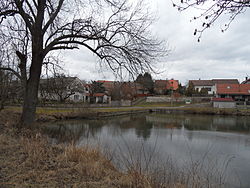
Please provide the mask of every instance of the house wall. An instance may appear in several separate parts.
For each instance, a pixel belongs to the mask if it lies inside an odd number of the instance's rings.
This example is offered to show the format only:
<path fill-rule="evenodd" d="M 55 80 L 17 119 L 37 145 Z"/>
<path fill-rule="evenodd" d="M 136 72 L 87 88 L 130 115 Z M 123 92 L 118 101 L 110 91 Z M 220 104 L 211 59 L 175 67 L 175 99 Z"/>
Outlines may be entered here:
<path fill-rule="evenodd" d="M 236 103 L 234 102 L 223 102 L 215 101 L 217 102 L 213 102 L 213 107 L 218 108 L 235 108 L 236 107 Z"/>
<path fill-rule="evenodd" d="M 194 87 L 196 91 L 197 90 L 200 92 L 202 88 L 206 88 L 211 90 L 207 92 L 209 93 L 207 94 L 211 95 L 216 94 L 216 87 L 214 86 L 196 86 Z"/>
<path fill-rule="evenodd" d="M 75 94 L 71 95 L 69 98 L 70 101 L 77 102 L 83 101 L 83 94 L 79 92 L 75 92 Z"/>

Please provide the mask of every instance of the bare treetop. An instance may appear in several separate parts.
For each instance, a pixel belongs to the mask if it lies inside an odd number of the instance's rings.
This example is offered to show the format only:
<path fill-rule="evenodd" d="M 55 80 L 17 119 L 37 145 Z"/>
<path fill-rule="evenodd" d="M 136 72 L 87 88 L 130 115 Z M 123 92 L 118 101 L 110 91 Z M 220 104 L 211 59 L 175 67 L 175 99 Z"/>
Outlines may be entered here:
<path fill-rule="evenodd" d="M 62 0 L 57 1 L 49 0 L 38 1 L 24 0 L 11 0 L 9 1 L 1 1 L 1 10 L 0 15 L 2 28 L 9 37 L 17 39 L 22 39 L 25 37 L 30 39 L 28 48 L 31 52 L 32 46 L 31 47 L 32 35 L 37 33 L 38 28 L 43 29 L 40 34 L 43 39 L 43 50 L 42 55 L 45 57 L 50 51 L 65 49 L 76 49 L 80 46 L 84 46 L 95 54 L 100 58 L 101 62 L 105 62 L 114 72 L 119 73 L 120 69 L 126 70 L 133 74 L 149 70 L 152 70 L 152 63 L 158 58 L 166 54 L 166 49 L 163 42 L 151 36 L 148 28 L 152 21 L 142 2 L 132 6 L 128 4 L 126 0 L 74 0 L 76 1 Z M 21 46 L 27 46 L 27 44 Z"/>
<path fill-rule="evenodd" d="M 211 26 L 218 18 L 224 15 L 228 17 L 228 21 L 227 22 L 222 29 L 222 33 L 223 32 L 228 29 L 228 28 L 232 22 L 236 17 L 237 16 L 247 10 L 250 6 L 250 0 L 180 0 L 180 2 L 175 1 L 173 2 L 173 6 L 178 8 L 178 10 L 182 11 L 191 8 L 191 7 L 197 9 L 201 12 L 200 15 L 196 16 L 193 18 L 194 20 L 199 19 L 203 19 L 201 29 L 195 29 L 194 35 L 199 34 L 199 40 L 204 30 L 205 30 Z"/>

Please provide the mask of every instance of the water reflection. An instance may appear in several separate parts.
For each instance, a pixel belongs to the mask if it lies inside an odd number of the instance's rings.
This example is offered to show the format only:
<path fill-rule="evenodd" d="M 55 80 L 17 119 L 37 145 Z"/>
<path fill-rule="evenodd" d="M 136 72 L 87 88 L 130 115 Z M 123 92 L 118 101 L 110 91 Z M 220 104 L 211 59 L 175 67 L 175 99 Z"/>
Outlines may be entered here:
<path fill-rule="evenodd" d="M 163 128 L 170 130 L 170 136 L 174 129 L 183 129 L 190 130 L 190 132 L 187 132 L 187 138 L 191 140 L 193 136 L 192 131 L 202 131 L 200 130 L 227 132 L 234 132 L 247 134 L 250 133 L 250 118 L 248 117 L 209 116 L 191 115 L 149 114 L 148 115 L 132 116 L 128 116 L 109 119 L 96 120 L 74 121 L 70 121 L 54 123 L 46 126 L 44 130 L 50 137 L 55 138 L 59 142 L 68 142 L 74 140 L 76 141 L 80 139 L 80 137 L 94 137 L 101 132 L 104 126 L 109 126 L 111 136 L 115 136 L 123 134 L 129 130 L 133 129 L 138 138 L 142 138 L 146 140 L 150 138 L 152 129 Z M 247 141 L 246 145 L 249 145 L 249 141 Z"/>
<path fill-rule="evenodd" d="M 233 159 L 228 170 L 227 177 L 229 182 L 226 182 L 232 187 L 250 187 L 250 181 L 249 177 L 250 171 L 250 117 L 211 116 L 172 114 L 143 114 L 145 115 L 127 116 L 97 120 L 70 121 L 55 123 L 45 126 L 44 130 L 56 143 L 62 143 L 73 142 L 78 145 L 83 145 L 87 143 L 96 144 L 100 144 L 113 151 L 113 155 L 124 152 L 123 156 L 126 156 L 125 152 L 138 154 L 142 144 L 145 152 L 150 154 L 152 150 L 158 149 L 157 155 L 158 161 L 163 162 L 166 156 L 171 156 L 177 160 L 177 165 L 186 165 L 191 159 L 194 161 L 202 159 L 205 153 L 208 161 L 204 164 L 211 168 L 210 162 L 216 162 L 216 166 L 223 166 L 227 159 Z"/>

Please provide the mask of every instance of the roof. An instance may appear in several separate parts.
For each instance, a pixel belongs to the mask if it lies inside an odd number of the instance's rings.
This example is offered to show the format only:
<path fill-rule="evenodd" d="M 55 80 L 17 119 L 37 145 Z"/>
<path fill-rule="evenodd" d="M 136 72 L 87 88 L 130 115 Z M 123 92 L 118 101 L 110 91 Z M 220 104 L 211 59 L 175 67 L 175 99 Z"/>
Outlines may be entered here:
<path fill-rule="evenodd" d="M 216 84 L 239 84 L 239 83 L 238 79 L 214 79 L 210 80 L 190 80 L 189 83 L 192 82 L 194 86 L 214 86 Z"/>
<path fill-rule="evenodd" d="M 101 80 L 96 81 L 99 83 L 102 83 L 106 90 L 110 90 L 114 88 L 115 81 L 111 81 Z"/>
<path fill-rule="evenodd" d="M 235 101 L 231 98 L 213 98 L 212 101 L 215 102 L 233 102 Z"/>
<path fill-rule="evenodd" d="M 216 85 L 217 91 L 217 93 L 219 94 L 223 94 L 240 95 L 250 95 L 250 84 L 218 84 Z"/>
<path fill-rule="evenodd" d="M 189 80 L 189 83 L 193 82 L 191 83 L 195 86 L 213 86 L 214 84 L 212 80 Z"/>
<path fill-rule="evenodd" d="M 212 82 L 215 84 L 239 84 L 239 83 L 238 79 L 212 79 Z"/>
<path fill-rule="evenodd" d="M 105 93 L 94 93 L 93 96 L 96 97 L 102 97 L 106 95 Z"/>

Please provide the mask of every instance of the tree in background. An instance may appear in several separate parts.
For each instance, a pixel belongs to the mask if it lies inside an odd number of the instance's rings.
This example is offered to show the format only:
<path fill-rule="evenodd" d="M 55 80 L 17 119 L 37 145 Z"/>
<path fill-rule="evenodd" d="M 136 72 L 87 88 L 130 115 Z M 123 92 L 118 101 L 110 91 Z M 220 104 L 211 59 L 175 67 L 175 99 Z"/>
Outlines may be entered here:
<path fill-rule="evenodd" d="M 63 74 L 57 74 L 53 76 L 53 77 L 41 80 L 39 89 L 40 93 L 42 99 L 47 100 L 59 100 L 60 102 L 64 102 L 71 96 L 76 92 L 81 90 L 82 86 L 81 84 L 75 83 L 75 81 L 76 77 L 70 77 Z"/>
<path fill-rule="evenodd" d="M 191 95 L 196 94 L 196 91 L 194 86 L 192 82 L 189 82 L 189 84 L 185 92 L 185 95 L 188 96 L 193 96 Z"/>
<path fill-rule="evenodd" d="M 152 94 L 153 92 L 154 94 L 154 82 L 152 78 L 151 73 L 150 75 L 147 71 L 146 73 L 143 74 L 145 75 L 140 74 L 137 76 L 136 81 L 136 82 L 141 84 L 143 87 L 143 94 L 146 91 Z"/>
<path fill-rule="evenodd" d="M 12 79 L 13 75 L 10 73 L 6 71 L 0 70 L 0 110 L 4 109 L 5 104 L 9 99 L 9 95 L 11 84 Z"/>
<path fill-rule="evenodd" d="M 92 81 L 91 84 L 91 94 L 100 93 L 104 93 L 105 91 L 105 87 L 104 87 L 102 82 L 100 82 Z"/>
<path fill-rule="evenodd" d="M 201 89 L 199 93 L 199 94 L 203 96 L 207 96 L 208 94 L 208 88 L 201 88 Z"/>
<path fill-rule="evenodd" d="M 181 3 L 177 2 L 178 3 L 173 3 L 173 6 L 178 8 L 178 10 L 182 11 L 191 8 L 191 7 L 197 9 L 201 12 L 200 15 L 196 16 L 193 18 L 194 20 L 198 19 L 202 19 L 202 22 L 201 29 L 195 29 L 194 35 L 199 34 L 198 42 L 203 32 L 203 31 L 210 27 L 218 18 L 223 16 L 228 16 L 228 21 L 224 26 L 224 28 L 222 28 L 222 32 L 223 32 L 228 29 L 228 28 L 234 19 L 240 14 L 245 12 L 250 6 L 250 1 L 248 0 L 181 0 Z"/>
<path fill-rule="evenodd" d="M 181 83 L 180 82 L 176 91 L 178 93 L 181 95 L 184 95 L 186 91 L 186 87 L 184 85 L 183 87 Z"/>
<path fill-rule="evenodd" d="M 18 72 L 7 65 L 0 67 L 3 69 L 7 69 L 18 74 L 22 81 L 24 89 L 24 100 L 21 121 L 22 124 L 30 124 L 34 122 L 37 102 L 40 77 L 46 58 L 55 50 L 77 49 L 82 46 L 88 49 L 100 59 L 100 63 L 105 65 L 111 69 L 114 73 L 120 73 L 125 69 L 131 74 L 137 74 L 148 70 L 152 70 L 152 63 L 158 58 L 166 55 L 166 51 L 164 43 L 158 40 L 150 34 L 149 27 L 152 22 L 151 16 L 142 2 L 130 4 L 128 0 L 100 0 L 96 1 L 84 0 L 60 0 L 56 1 L 52 0 L 13 0 L 4 1 L 0 1 L 0 38 L 3 39 L 2 46 L 10 44 L 10 48 L 19 59 Z M 18 45 L 18 49 L 14 48 Z"/>

